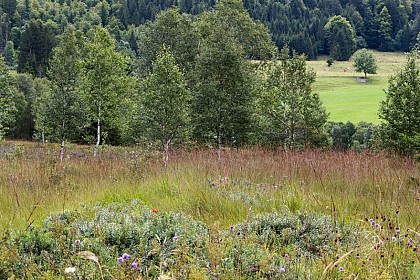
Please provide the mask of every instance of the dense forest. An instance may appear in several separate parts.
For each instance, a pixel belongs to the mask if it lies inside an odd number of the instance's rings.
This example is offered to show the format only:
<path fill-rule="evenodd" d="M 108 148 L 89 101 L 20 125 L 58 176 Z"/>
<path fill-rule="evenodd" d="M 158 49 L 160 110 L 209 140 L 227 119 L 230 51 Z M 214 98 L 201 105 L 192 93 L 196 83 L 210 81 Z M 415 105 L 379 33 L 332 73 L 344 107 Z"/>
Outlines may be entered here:
<path fill-rule="evenodd" d="M 178 143 L 224 145 L 272 144 L 287 147 L 308 147 L 331 146 L 345 150 L 354 144 L 358 147 L 371 147 L 375 127 L 363 123 L 358 126 L 342 123 L 326 125 L 328 116 L 317 94 L 312 90 L 316 75 L 306 67 L 306 59 L 322 54 L 330 55 L 334 60 L 346 60 L 357 50 L 365 47 L 387 51 L 410 51 L 416 46 L 420 25 L 420 2 L 407 0 L 370 1 L 323 0 L 197 1 L 190 0 L 170 1 L 119 0 L 100 1 L 0 0 L 0 47 L 4 59 L 0 64 L 0 81 L 2 88 L 0 99 L 0 137 L 61 142 L 63 149 L 65 141 L 80 143 L 122 145 L 120 144 L 156 143 L 167 152 L 171 145 Z M 418 115 L 410 122 L 401 122 L 404 136 L 406 127 L 410 130 L 404 146 L 409 151 L 416 149 L 418 140 Z M 387 103 L 382 105 L 382 119 L 395 118 Z M 413 87 L 417 86 L 418 66 L 414 63 L 411 69 L 414 73 Z M 417 115 L 415 97 L 414 97 L 412 114 Z M 394 81 L 403 80 L 403 75 L 397 76 Z M 267 63 L 274 58 L 281 63 Z M 391 142 L 397 147 L 402 145 L 397 141 Z"/>
<path fill-rule="evenodd" d="M 20 72 L 33 71 L 42 76 L 52 49 L 57 43 L 56 36 L 62 33 L 70 23 L 85 33 L 94 26 L 100 25 L 106 28 L 121 45 L 129 44 L 131 50 L 138 51 L 135 42 L 142 27 L 155 19 L 156 15 L 161 11 L 171 7 L 178 7 L 181 13 L 196 15 L 211 9 L 215 4 L 216 0 L 168 0 L 164 1 L 124 0 L 110 0 L 106 1 L 90 0 L 77 1 L 67 0 L 0 0 L 0 51 L 7 57 L 10 64 L 15 59 L 18 64 Z M 330 49 L 324 27 L 331 17 L 340 15 L 349 22 L 354 33 L 354 38 L 357 49 L 364 47 L 386 51 L 408 51 L 414 46 L 420 27 L 420 1 L 416 0 L 306 0 L 244 0 L 243 4 L 253 20 L 263 23 L 268 29 L 279 50 L 286 44 L 299 53 L 304 53 L 310 58 L 329 53 Z M 34 59 L 38 65 L 34 65 Z"/>

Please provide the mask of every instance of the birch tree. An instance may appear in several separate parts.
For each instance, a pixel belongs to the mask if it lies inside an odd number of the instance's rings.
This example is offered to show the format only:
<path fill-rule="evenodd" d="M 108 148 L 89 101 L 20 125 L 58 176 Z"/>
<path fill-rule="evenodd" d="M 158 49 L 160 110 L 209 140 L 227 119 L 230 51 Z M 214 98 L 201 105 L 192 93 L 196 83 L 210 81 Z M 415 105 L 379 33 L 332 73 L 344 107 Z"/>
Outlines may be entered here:
<path fill-rule="evenodd" d="M 280 62 L 275 64 L 270 71 L 267 80 L 267 89 L 261 100 L 261 112 L 269 124 L 268 129 L 271 138 L 283 144 L 285 148 L 292 148 L 300 146 L 305 146 L 316 145 L 323 133 L 322 127 L 326 123 L 328 115 L 320 100 L 318 95 L 313 91 L 312 86 L 315 81 L 315 74 L 313 70 L 307 69 L 305 56 L 300 56 L 294 53 L 292 57 L 289 56 L 289 49 L 286 47 L 281 51 Z"/>
<path fill-rule="evenodd" d="M 188 112 L 189 108 L 190 92 L 186 87 L 186 83 L 182 72 L 176 63 L 174 57 L 168 47 L 163 46 L 157 56 L 152 68 L 152 73 L 146 78 L 142 95 L 143 111 L 141 112 L 146 126 L 146 133 L 150 140 L 159 141 L 164 151 L 164 163 L 166 168 L 169 160 L 169 151 L 171 143 L 177 140 L 181 140 L 186 133 L 189 120 Z"/>
<path fill-rule="evenodd" d="M 60 154 L 60 161 L 64 160 L 65 142 L 68 138 L 76 138 L 80 130 L 86 122 L 86 118 L 82 109 L 81 98 L 78 84 L 80 77 L 81 70 L 82 48 L 83 47 L 82 34 L 70 27 L 62 36 L 59 45 L 53 51 L 53 55 L 50 64 L 50 68 L 48 72 L 48 76 L 52 82 L 52 89 L 51 96 L 45 100 L 47 92 L 40 98 L 49 103 L 48 110 L 50 111 L 47 117 L 48 122 L 44 122 L 43 131 L 45 131 L 45 125 L 48 123 L 49 129 L 53 137 L 60 141 L 61 145 Z M 38 119 L 44 119 L 40 115 Z"/>
<path fill-rule="evenodd" d="M 198 141 L 206 143 L 215 143 L 218 148 L 218 158 L 220 161 L 222 145 L 226 145 L 243 144 L 247 142 L 251 127 L 252 81 L 252 70 L 249 62 L 245 59 L 243 50 L 229 31 L 221 29 L 213 31 L 206 39 L 196 63 L 193 82 L 194 86 L 193 93 L 192 109 L 193 135 Z"/>
<path fill-rule="evenodd" d="M 105 28 L 97 27 L 88 32 L 88 39 L 84 48 L 84 59 L 82 65 L 82 75 L 81 79 L 83 91 L 86 101 L 90 108 L 90 114 L 94 117 L 96 124 L 96 141 L 94 151 L 94 156 L 96 156 L 98 147 L 101 143 L 104 133 L 101 129 L 103 120 L 107 120 L 108 124 L 114 123 L 118 123 L 122 115 L 121 106 L 125 101 L 129 83 L 128 73 L 128 61 L 122 54 L 117 52 L 115 48 L 115 41 Z"/>
<path fill-rule="evenodd" d="M 57 140 L 55 139 L 51 139 L 50 136 L 54 135 L 54 125 L 51 125 L 51 122 L 57 122 L 58 118 L 55 117 L 55 113 L 52 109 L 51 104 L 53 104 L 51 86 L 51 82 L 46 78 L 39 79 L 34 79 L 34 86 L 37 93 L 37 96 L 34 103 L 33 112 L 35 117 L 34 120 L 34 125 L 35 129 L 34 138 L 41 141 L 43 143 L 45 143 L 48 137 L 51 140 Z M 61 150 L 60 153 L 61 156 Z"/>

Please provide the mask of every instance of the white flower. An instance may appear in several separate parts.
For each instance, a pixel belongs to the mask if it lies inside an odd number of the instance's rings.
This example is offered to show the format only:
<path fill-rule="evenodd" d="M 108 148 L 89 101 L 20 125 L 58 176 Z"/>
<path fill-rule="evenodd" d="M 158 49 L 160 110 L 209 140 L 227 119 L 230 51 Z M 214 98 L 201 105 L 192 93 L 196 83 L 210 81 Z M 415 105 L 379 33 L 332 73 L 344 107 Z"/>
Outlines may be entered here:
<path fill-rule="evenodd" d="M 76 267 L 66 267 L 64 272 L 68 274 L 70 273 L 74 273 L 76 271 Z"/>

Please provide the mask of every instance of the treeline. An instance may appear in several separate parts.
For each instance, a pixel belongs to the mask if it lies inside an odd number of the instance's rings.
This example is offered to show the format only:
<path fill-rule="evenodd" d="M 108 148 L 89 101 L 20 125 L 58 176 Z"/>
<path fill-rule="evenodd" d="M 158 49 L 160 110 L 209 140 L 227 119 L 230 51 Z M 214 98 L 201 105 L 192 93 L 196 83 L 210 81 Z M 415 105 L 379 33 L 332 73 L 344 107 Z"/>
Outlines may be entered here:
<path fill-rule="evenodd" d="M 408 153 L 419 150 L 419 68 L 416 63 L 416 54 L 411 55 L 405 68 L 391 80 L 387 99 L 381 106 L 381 117 L 385 122 L 376 130 L 365 124 L 358 125 L 352 135 L 345 124 L 327 124 L 328 115 L 313 87 L 315 73 L 306 67 L 306 56 L 300 55 L 286 46 L 279 52 L 265 26 L 252 20 L 240 0 L 224 0 L 216 4 L 213 9 L 194 16 L 173 8 L 160 12 L 155 19 L 137 28 L 131 27 L 117 39 L 118 32 L 99 22 L 85 30 L 79 25 L 81 21 L 63 25 L 63 34 L 58 36 L 48 28 L 56 24 L 50 21 L 32 20 L 19 39 L 30 45 L 26 61 L 20 56 L 17 75 L 7 70 L 8 56 L 0 61 L 0 136 L 18 139 L 36 139 L 43 142 L 60 142 L 62 158 L 66 142 L 93 144 L 129 145 L 136 144 L 161 147 L 167 156 L 173 145 L 208 145 L 220 148 L 224 146 L 263 145 L 280 146 L 285 148 L 330 147 L 340 149 L 372 147 L 372 134 L 385 147 Z M 343 18 L 331 17 L 330 26 L 342 26 Z M 51 39 L 52 45 L 42 44 Z"/>
<path fill-rule="evenodd" d="M 266 25 L 273 36 L 276 45 L 280 48 L 286 44 L 300 53 L 304 53 L 311 58 L 315 57 L 320 54 L 329 54 L 328 38 L 324 27 L 333 16 L 341 16 L 349 22 L 354 33 L 354 38 L 357 49 L 364 48 L 377 49 L 383 51 L 408 51 L 415 45 L 417 36 L 420 29 L 420 2 L 407 0 L 297 0 L 293 1 L 283 0 L 244 0 L 245 5 L 254 19 L 262 22 Z"/>
<path fill-rule="evenodd" d="M 51 50 L 58 42 L 57 36 L 63 32 L 69 24 L 85 33 L 95 26 L 105 27 L 121 46 L 129 49 L 139 55 L 136 45 L 140 40 L 139 36 L 145 26 L 155 19 L 159 12 L 171 7 L 178 7 L 181 13 L 196 15 L 213 8 L 217 0 L 155 0 L 151 1 L 139 0 L 85 0 L 81 1 L 67 0 L 0 0 L 0 50 L 4 55 L 9 66 L 17 66 L 19 72 L 28 72 L 38 76 L 44 76 Z M 343 0 L 244 0 L 243 4 L 254 20 L 263 23 L 268 29 L 276 45 L 280 49 L 286 45 L 300 53 L 304 53 L 311 59 L 320 54 L 329 54 L 334 49 L 325 26 L 333 16 L 340 16 L 345 20 L 352 33 L 335 39 L 344 41 L 351 46 L 351 51 L 364 47 L 386 51 L 410 51 L 415 44 L 420 28 L 420 2 L 408 0 L 357 0 L 353 1 Z M 333 54 L 334 59 L 343 59 L 340 55 Z M 344 32 L 337 32 L 337 36 Z"/>

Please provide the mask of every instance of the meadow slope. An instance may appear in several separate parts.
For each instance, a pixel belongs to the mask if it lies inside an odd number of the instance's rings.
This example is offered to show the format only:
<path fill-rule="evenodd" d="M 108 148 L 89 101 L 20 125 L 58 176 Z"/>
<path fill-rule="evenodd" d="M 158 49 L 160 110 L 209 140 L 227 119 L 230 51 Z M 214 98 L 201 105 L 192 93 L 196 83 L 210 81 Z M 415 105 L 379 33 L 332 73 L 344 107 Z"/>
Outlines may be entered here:
<path fill-rule="evenodd" d="M 330 116 L 331 121 L 351 122 L 356 123 L 363 121 L 379 124 L 378 109 L 381 101 L 385 96 L 384 90 L 388 88 L 388 80 L 398 69 L 402 68 L 406 60 L 405 54 L 401 53 L 389 53 L 373 51 L 374 56 L 377 62 L 378 66 L 377 74 L 368 74 L 368 83 L 361 83 L 357 81 L 357 77 L 363 76 L 363 73 L 357 73 L 354 69 L 352 61 L 335 61 L 331 67 L 327 67 L 326 57 L 321 57 L 313 61 L 308 61 L 308 66 L 314 69 L 317 75 L 316 81 L 314 87 L 315 91 L 318 92 Z"/>

